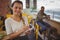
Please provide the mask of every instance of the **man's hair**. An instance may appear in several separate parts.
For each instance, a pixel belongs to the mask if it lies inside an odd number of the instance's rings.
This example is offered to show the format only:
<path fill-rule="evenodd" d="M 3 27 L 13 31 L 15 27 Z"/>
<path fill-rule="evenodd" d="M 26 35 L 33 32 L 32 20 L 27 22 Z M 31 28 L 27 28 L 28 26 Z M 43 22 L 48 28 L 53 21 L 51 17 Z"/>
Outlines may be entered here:
<path fill-rule="evenodd" d="M 43 6 L 41 6 L 41 8 L 46 8 Z"/>

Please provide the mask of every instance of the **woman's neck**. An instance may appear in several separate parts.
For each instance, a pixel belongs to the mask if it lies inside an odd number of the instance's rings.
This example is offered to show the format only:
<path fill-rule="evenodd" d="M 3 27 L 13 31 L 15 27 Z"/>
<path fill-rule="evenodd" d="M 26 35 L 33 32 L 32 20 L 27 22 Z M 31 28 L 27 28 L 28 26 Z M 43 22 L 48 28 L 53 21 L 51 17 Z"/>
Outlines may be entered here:
<path fill-rule="evenodd" d="M 19 22 L 21 19 L 18 15 L 12 15 L 12 18 L 17 21 Z"/>
<path fill-rule="evenodd" d="M 20 16 L 16 15 L 11 15 L 16 18 L 20 18 Z"/>

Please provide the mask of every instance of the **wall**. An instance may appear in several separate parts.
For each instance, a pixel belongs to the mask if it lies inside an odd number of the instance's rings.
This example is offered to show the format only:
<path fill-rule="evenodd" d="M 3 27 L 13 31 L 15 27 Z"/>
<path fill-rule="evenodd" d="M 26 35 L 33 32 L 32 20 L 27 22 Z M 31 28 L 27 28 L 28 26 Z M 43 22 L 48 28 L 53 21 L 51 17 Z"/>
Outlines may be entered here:
<path fill-rule="evenodd" d="M 0 15 L 5 16 L 8 12 L 9 14 L 9 10 L 8 6 L 10 6 L 11 0 L 0 0 Z"/>

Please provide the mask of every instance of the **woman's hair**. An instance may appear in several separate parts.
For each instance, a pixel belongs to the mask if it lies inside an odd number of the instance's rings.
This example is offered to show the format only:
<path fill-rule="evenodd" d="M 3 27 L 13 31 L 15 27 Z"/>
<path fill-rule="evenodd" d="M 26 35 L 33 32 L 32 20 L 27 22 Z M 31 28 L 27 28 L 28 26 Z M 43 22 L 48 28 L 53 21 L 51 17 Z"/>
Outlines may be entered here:
<path fill-rule="evenodd" d="M 23 5 L 22 1 L 14 1 L 11 6 L 12 8 L 16 2 L 17 3 L 18 3 L 22 4 L 23 7 Z"/>
<path fill-rule="evenodd" d="M 15 3 L 19 3 L 22 4 L 22 8 L 23 6 L 23 5 L 22 1 L 14 1 L 11 6 L 12 7 L 13 7 Z M 22 13 L 20 13 L 20 19 L 22 19 L 23 23 L 23 25 L 24 23 L 25 25 L 24 20 L 22 16 Z M 12 13 L 14 12 L 12 11 L 11 11 Z"/>

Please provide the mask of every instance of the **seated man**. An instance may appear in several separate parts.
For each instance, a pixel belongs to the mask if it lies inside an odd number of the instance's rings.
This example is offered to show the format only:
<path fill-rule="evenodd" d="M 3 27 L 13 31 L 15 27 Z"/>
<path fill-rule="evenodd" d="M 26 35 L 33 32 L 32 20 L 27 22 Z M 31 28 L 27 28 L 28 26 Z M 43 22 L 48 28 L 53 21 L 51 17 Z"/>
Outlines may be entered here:
<path fill-rule="evenodd" d="M 42 21 L 44 18 L 49 19 L 49 16 L 44 13 L 44 8 L 45 10 L 44 6 L 42 6 L 40 11 L 38 12 L 37 16 L 37 20 L 38 20 Z"/>
<path fill-rule="evenodd" d="M 40 25 L 44 31 L 45 29 L 46 31 L 46 27 L 50 27 L 50 25 L 42 20 L 45 19 L 49 19 L 48 14 L 47 16 L 44 12 L 44 8 L 45 10 L 44 6 L 42 6 L 40 11 L 38 12 L 37 17 L 37 21 L 38 25 Z"/>

